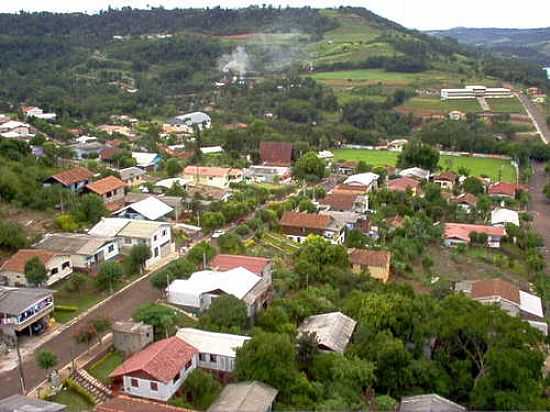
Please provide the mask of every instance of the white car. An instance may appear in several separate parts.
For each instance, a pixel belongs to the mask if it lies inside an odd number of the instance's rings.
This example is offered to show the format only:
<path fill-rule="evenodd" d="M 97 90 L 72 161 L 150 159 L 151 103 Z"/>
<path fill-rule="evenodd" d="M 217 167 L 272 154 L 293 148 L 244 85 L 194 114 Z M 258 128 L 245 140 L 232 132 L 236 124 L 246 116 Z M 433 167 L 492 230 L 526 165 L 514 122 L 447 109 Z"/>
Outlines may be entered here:
<path fill-rule="evenodd" d="M 220 229 L 213 232 L 212 237 L 213 239 L 217 239 L 225 234 L 225 231 Z"/>

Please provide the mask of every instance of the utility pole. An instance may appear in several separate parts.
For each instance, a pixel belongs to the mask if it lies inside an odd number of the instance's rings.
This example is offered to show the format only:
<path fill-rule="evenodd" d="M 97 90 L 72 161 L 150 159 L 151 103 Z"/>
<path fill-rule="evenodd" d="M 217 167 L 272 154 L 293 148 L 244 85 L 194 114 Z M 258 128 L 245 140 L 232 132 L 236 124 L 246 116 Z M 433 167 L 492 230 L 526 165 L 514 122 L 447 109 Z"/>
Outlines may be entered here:
<path fill-rule="evenodd" d="M 18 358 L 18 366 L 20 381 L 21 388 L 22 394 L 26 393 L 25 385 L 25 381 L 23 369 L 22 359 L 20 351 L 19 340 L 17 334 L 14 329 L 13 331 L 15 339 L 17 356 Z"/>

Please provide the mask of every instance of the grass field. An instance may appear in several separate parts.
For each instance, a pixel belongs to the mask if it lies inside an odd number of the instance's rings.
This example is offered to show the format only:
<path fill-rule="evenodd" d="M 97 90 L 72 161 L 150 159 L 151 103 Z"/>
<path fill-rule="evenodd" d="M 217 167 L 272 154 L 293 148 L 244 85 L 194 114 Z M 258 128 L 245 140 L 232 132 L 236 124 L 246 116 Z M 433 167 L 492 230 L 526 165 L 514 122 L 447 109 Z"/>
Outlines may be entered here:
<path fill-rule="evenodd" d="M 76 412 L 87 411 L 92 410 L 93 406 L 89 404 L 87 400 L 80 395 L 74 391 L 69 389 L 63 389 L 52 398 L 48 400 L 59 403 L 64 405 L 67 407 L 66 412 Z"/>
<path fill-rule="evenodd" d="M 456 110 L 466 113 L 474 113 L 481 112 L 482 109 L 477 100 L 452 100 L 442 101 L 438 96 L 426 97 L 414 97 L 405 102 L 402 106 L 404 109 L 429 111 L 447 113 Z"/>
<path fill-rule="evenodd" d="M 108 352 L 108 353 L 90 367 L 88 371 L 90 374 L 100 381 L 105 384 L 109 384 L 110 381 L 109 374 L 124 362 L 124 355 L 117 351 Z"/>
<path fill-rule="evenodd" d="M 508 99 L 488 99 L 487 101 L 493 112 L 502 113 L 518 113 L 525 114 L 524 108 L 517 98 L 513 97 Z"/>
<path fill-rule="evenodd" d="M 459 167 L 464 167 L 470 170 L 471 175 L 476 176 L 488 176 L 494 181 L 498 180 L 499 172 L 501 172 L 503 181 L 512 182 L 516 182 L 516 173 L 514 168 L 509 161 L 494 159 L 448 156 L 442 155 L 439 164 L 441 168 L 449 168 L 454 171 L 458 171 Z M 339 149 L 334 152 L 336 160 L 348 160 L 363 161 L 371 165 L 376 166 L 395 165 L 397 161 L 398 152 L 348 149 Z"/>

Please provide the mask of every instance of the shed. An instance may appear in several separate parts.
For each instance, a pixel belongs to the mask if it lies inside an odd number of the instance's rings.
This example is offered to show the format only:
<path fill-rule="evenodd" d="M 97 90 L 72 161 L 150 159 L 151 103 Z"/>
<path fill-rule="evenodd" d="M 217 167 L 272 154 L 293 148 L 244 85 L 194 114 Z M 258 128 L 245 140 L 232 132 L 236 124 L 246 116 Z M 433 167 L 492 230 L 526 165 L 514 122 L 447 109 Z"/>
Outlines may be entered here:
<path fill-rule="evenodd" d="M 275 388 L 263 383 L 254 381 L 227 385 L 218 398 L 210 407 L 206 412 L 266 412 L 271 411 L 274 402 L 278 392 Z"/>
<path fill-rule="evenodd" d="M 342 353 L 344 352 L 351 338 L 357 322 L 340 312 L 329 313 L 311 316 L 305 319 L 298 329 L 299 334 L 310 333 L 316 333 L 320 348 L 325 350 Z"/>

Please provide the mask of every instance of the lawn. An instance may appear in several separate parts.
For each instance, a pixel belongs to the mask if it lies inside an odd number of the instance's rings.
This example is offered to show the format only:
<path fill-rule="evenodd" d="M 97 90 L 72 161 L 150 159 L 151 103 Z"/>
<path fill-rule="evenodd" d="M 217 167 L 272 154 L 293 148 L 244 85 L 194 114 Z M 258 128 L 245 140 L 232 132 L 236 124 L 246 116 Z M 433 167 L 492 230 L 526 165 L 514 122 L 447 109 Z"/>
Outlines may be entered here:
<path fill-rule="evenodd" d="M 63 389 L 49 400 L 55 402 L 65 405 L 67 407 L 66 412 L 75 412 L 90 411 L 94 408 L 89 402 L 77 393 L 69 389 Z"/>
<path fill-rule="evenodd" d="M 117 351 L 111 351 L 104 356 L 92 365 L 88 370 L 89 373 L 104 384 L 109 384 L 110 382 L 109 374 L 124 362 L 124 358 L 123 354 Z"/>
<path fill-rule="evenodd" d="M 499 170 L 501 170 L 503 181 L 512 182 L 516 182 L 516 173 L 514 168 L 509 161 L 493 159 L 466 157 L 448 156 L 441 156 L 439 164 L 441 168 L 449 168 L 454 171 L 458 171 L 459 167 L 464 167 L 470 170 L 471 175 L 476 176 L 488 176 L 494 181 L 498 180 Z M 393 166 L 397 163 L 398 152 L 366 150 L 346 149 L 339 149 L 334 152 L 335 156 L 335 160 L 349 160 L 362 161 L 374 166 Z"/>
<path fill-rule="evenodd" d="M 456 110 L 466 113 L 474 113 L 481 112 L 482 109 L 477 100 L 452 100 L 442 101 L 438 96 L 430 97 L 426 97 L 415 97 L 408 100 L 401 106 L 405 109 L 413 110 L 430 111 L 447 113 Z"/>
<path fill-rule="evenodd" d="M 487 99 L 487 102 L 493 112 L 502 113 L 518 113 L 525 114 L 524 108 L 520 101 L 514 97 L 507 99 Z"/>

